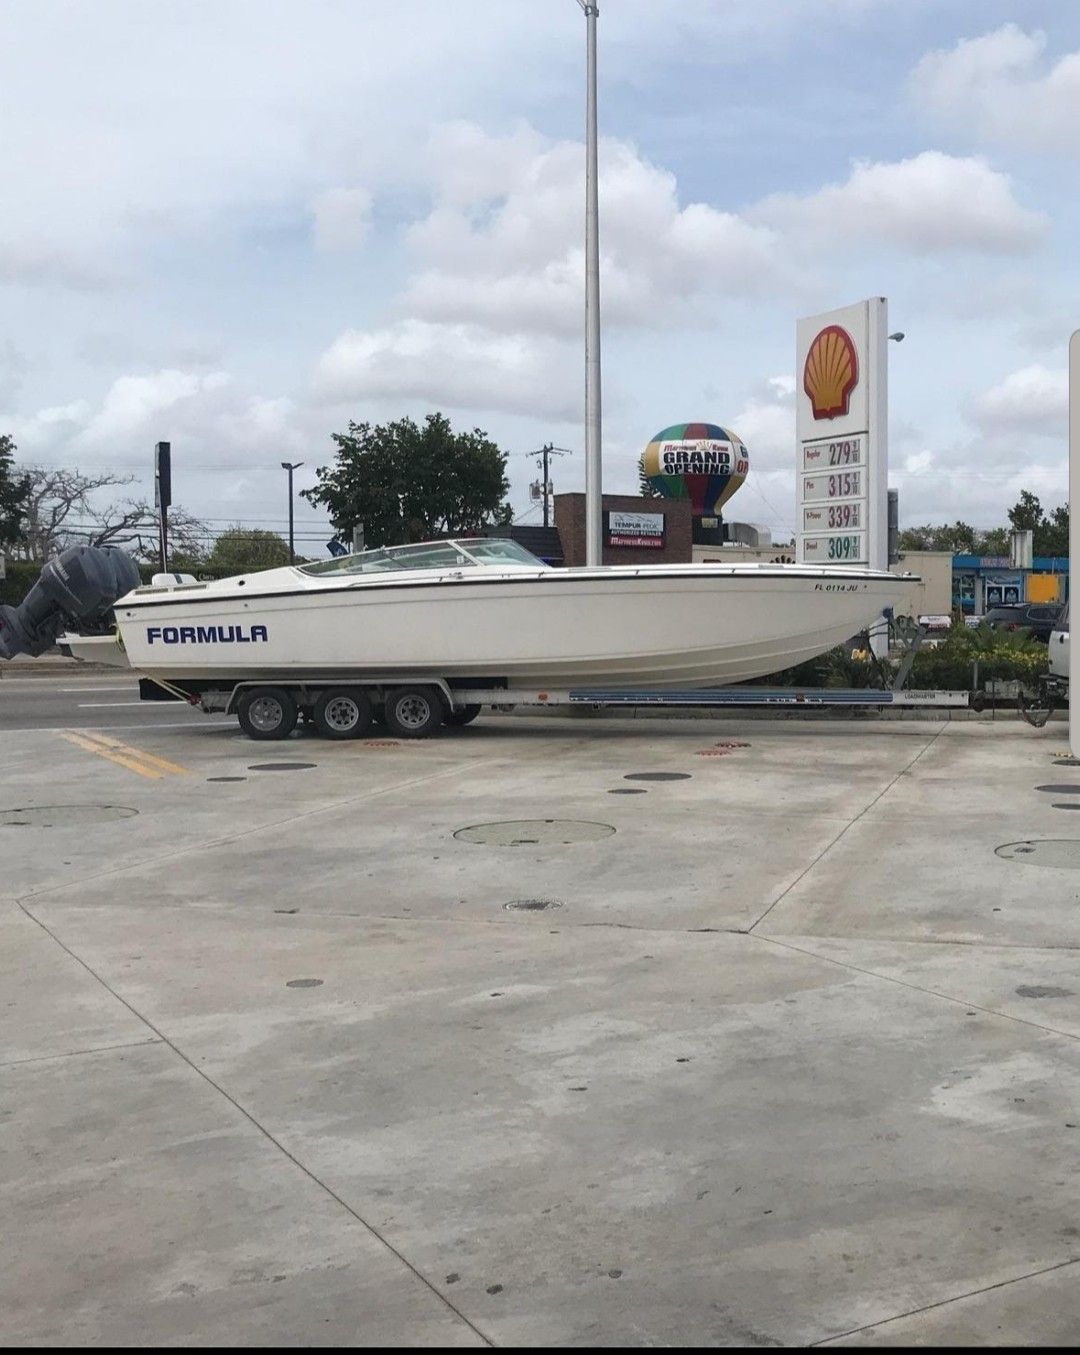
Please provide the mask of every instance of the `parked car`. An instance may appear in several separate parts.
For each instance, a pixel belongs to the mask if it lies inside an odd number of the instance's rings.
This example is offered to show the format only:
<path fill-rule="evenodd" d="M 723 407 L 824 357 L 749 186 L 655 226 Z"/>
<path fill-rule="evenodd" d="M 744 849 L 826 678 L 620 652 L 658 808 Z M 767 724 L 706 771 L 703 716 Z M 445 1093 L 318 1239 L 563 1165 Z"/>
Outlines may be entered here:
<path fill-rule="evenodd" d="M 986 614 L 984 620 L 994 629 L 1013 631 L 1024 629 L 1029 630 L 1032 637 L 1047 643 L 1062 611 L 1060 604 L 1035 604 L 1028 603 L 993 607 Z"/>

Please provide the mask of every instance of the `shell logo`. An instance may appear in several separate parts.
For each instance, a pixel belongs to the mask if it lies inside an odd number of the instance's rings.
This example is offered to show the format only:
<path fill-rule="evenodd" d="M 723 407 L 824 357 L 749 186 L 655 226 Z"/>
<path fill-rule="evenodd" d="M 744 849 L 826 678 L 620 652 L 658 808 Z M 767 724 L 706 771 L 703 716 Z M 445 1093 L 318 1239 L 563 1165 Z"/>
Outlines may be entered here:
<path fill-rule="evenodd" d="M 803 388 L 810 399 L 815 419 L 830 419 L 848 414 L 851 394 L 858 381 L 858 360 L 855 344 L 846 330 L 837 325 L 828 325 L 815 336 L 808 349 L 803 376 Z"/>

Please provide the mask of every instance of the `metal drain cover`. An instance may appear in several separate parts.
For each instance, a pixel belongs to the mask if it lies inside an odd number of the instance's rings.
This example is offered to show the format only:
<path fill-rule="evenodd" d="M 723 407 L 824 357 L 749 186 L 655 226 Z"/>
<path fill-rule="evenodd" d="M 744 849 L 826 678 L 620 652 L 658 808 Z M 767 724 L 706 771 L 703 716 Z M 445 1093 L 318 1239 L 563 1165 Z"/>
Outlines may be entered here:
<path fill-rule="evenodd" d="M 223 783 L 244 782 L 247 778 L 243 776 L 212 776 L 205 779 L 212 783 Z"/>
<path fill-rule="evenodd" d="M 671 781 L 683 779 L 691 779 L 691 774 L 680 772 L 654 771 L 656 772 L 643 772 L 626 774 L 623 779 L 646 781 Z"/>
<path fill-rule="evenodd" d="M 556 899 L 532 898 L 512 900 L 503 905 L 504 909 L 510 911 L 539 911 L 563 907 L 561 900 Z"/>
<path fill-rule="evenodd" d="M 1071 784 L 1049 784 L 1037 786 L 1035 789 L 1042 792 L 1057 794 L 1080 794 L 1080 784 L 1073 783 Z"/>
<path fill-rule="evenodd" d="M 597 822 L 553 819 L 493 822 L 466 827 L 455 832 L 454 837 L 465 842 L 497 846 L 566 845 L 602 839 L 616 833 L 613 826 Z"/>
<path fill-rule="evenodd" d="M 1075 991 L 1056 986 L 1050 986 L 1022 985 L 1015 990 L 1017 995 L 1026 998 L 1060 998 L 1073 996 Z"/>
<path fill-rule="evenodd" d="M 1033 865 L 1062 869 L 1080 869 L 1080 839 L 1045 839 L 1024 841 L 1002 845 L 996 849 L 996 854 L 1005 859 Z"/>
<path fill-rule="evenodd" d="M 619 795 L 638 795 L 648 793 L 644 788 L 615 788 L 609 790 L 607 793 Z"/>
<path fill-rule="evenodd" d="M 31 806 L 4 810 L 0 810 L 0 826 L 25 826 L 46 828 L 89 825 L 126 819 L 138 815 L 138 810 L 129 807 L 94 804 L 77 805 Z"/>
<path fill-rule="evenodd" d="M 255 764 L 249 765 L 248 770 L 259 771 L 286 771 L 315 768 L 317 764 L 306 762 L 272 762 L 274 763 Z"/>

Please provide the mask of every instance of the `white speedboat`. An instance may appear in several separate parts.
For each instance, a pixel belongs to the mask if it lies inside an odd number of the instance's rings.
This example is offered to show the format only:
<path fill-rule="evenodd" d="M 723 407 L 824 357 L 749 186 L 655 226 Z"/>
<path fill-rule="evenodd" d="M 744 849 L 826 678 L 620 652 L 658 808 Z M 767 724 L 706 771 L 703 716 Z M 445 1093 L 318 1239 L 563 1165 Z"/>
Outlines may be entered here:
<path fill-rule="evenodd" d="M 480 538 L 387 548 L 313 564 L 286 567 L 212 582 L 157 583 L 131 590 L 114 605 L 124 654 L 114 645 L 113 659 L 147 676 L 196 693 L 210 683 L 433 679 L 473 687 L 612 687 L 636 689 L 718 686 L 775 673 L 843 642 L 897 603 L 914 577 L 853 567 L 752 564 L 639 565 L 592 568 L 551 568 L 508 539 Z M 107 659 L 108 641 L 65 636 L 64 645 L 77 657 Z"/>

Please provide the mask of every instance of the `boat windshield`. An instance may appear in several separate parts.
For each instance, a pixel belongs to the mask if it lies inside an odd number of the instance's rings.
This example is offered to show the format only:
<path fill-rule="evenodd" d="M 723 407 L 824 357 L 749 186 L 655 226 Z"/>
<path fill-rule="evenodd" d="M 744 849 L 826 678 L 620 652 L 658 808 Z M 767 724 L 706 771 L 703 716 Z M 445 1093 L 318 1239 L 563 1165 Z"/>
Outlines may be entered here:
<path fill-rule="evenodd" d="M 303 566 L 301 572 L 317 576 L 350 576 L 406 570 L 429 569 L 435 570 L 486 567 L 515 567 L 548 568 L 543 562 L 515 542 L 505 538 L 483 538 L 460 541 L 441 541 L 376 549 Z"/>

